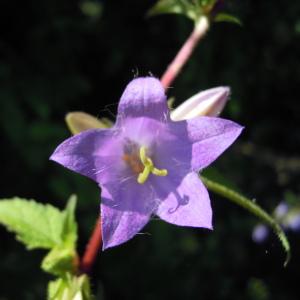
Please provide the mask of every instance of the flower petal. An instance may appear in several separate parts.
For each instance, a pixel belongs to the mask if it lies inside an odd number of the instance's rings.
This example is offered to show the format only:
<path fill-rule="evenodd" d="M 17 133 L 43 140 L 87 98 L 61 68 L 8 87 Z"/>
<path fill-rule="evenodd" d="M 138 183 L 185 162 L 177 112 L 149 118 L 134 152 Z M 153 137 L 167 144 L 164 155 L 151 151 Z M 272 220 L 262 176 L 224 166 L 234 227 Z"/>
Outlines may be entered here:
<path fill-rule="evenodd" d="M 141 78 L 137 78 L 131 81 L 127 86 L 120 100 L 118 111 L 118 120 L 128 117 L 140 117 L 138 116 L 148 117 L 160 120 L 166 119 L 166 115 L 167 117 L 169 112 L 167 105 L 164 89 L 159 80 L 153 77 L 145 77 Z"/>
<path fill-rule="evenodd" d="M 175 182 L 178 178 L 171 178 L 169 181 L 169 185 L 160 185 L 160 190 L 156 191 L 160 197 L 166 197 L 159 205 L 156 213 L 160 218 L 170 223 L 182 226 L 201 227 L 212 229 L 212 211 L 209 196 L 207 191 L 203 184 L 196 173 L 188 173 L 179 184 Z M 169 190 L 169 193 L 165 192 Z"/>
<path fill-rule="evenodd" d="M 153 192 L 150 190 L 148 185 L 140 185 L 136 182 L 136 178 L 134 178 L 134 182 L 126 181 L 128 182 L 119 183 L 119 186 L 115 186 L 111 185 L 107 187 L 102 187 L 102 195 L 101 212 L 102 228 L 103 250 L 126 242 L 139 232 L 148 222 L 157 205 L 154 202 Z"/>
<path fill-rule="evenodd" d="M 181 150 L 176 152 L 180 156 L 176 159 L 183 161 L 187 152 L 187 156 L 190 160 L 190 165 L 192 170 L 197 171 L 206 167 L 212 163 L 216 159 L 233 143 L 240 134 L 243 129 L 243 127 L 231 121 L 219 118 L 209 117 L 200 117 L 184 121 L 170 123 L 173 132 L 175 132 L 182 138 L 177 141 L 177 149 Z"/>
<path fill-rule="evenodd" d="M 109 181 L 104 177 L 111 176 L 117 172 L 114 168 L 121 165 L 120 161 L 122 156 L 122 150 L 118 131 L 114 129 L 102 130 L 104 129 L 91 129 L 76 135 L 66 140 L 56 148 L 50 159 L 73 171 L 77 172 L 90 178 L 98 182 L 103 181 Z"/>

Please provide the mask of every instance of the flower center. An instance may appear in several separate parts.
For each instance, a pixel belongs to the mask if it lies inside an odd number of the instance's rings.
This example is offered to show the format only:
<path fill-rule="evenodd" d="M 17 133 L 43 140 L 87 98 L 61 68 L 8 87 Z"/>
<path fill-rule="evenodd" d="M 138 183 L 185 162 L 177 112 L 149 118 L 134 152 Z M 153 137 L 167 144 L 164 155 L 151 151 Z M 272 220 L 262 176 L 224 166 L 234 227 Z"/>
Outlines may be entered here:
<path fill-rule="evenodd" d="M 146 147 L 142 146 L 139 150 L 138 154 L 137 151 L 132 151 L 123 155 L 123 160 L 125 161 L 135 174 L 138 174 L 137 182 L 140 184 L 144 184 L 147 180 L 150 174 L 152 174 L 158 176 L 166 176 L 169 172 L 165 169 L 158 169 L 154 166 L 153 162 L 150 157 L 147 156 L 146 151 Z"/>

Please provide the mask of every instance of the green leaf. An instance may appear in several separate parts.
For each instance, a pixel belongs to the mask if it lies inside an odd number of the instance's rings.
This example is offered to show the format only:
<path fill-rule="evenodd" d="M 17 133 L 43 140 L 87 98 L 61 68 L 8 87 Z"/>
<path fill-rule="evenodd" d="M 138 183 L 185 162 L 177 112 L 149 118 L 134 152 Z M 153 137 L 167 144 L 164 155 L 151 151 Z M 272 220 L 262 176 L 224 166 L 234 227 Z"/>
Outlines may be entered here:
<path fill-rule="evenodd" d="M 283 230 L 277 221 L 254 202 L 233 190 L 226 187 L 218 183 L 201 176 L 201 179 L 207 188 L 212 191 L 221 196 L 222 196 L 247 210 L 252 213 L 263 221 L 263 222 L 271 227 L 279 239 L 286 253 L 286 258 L 284 266 L 286 266 L 290 259 L 291 254 L 290 251 L 290 245 L 288 240 Z"/>
<path fill-rule="evenodd" d="M 74 273 L 77 269 L 78 259 L 76 250 L 77 234 L 77 224 L 75 220 L 76 196 L 72 195 L 69 199 L 66 208 L 63 212 L 63 225 L 62 229 L 61 236 L 62 243 L 53 248 L 44 259 L 42 262 L 42 269 L 47 272 L 58 276 L 62 276 L 67 272 Z"/>
<path fill-rule="evenodd" d="M 7 227 L 8 230 L 16 233 L 16 239 L 25 244 L 28 249 L 42 248 L 46 249 L 50 249 L 62 243 L 62 235 L 65 219 L 65 214 L 49 204 L 44 205 L 36 202 L 33 200 L 27 200 L 16 197 L 12 199 L 5 199 L 0 201 L 0 223 Z"/>
<path fill-rule="evenodd" d="M 64 246 L 58 246 L 50 251 L 47 256 L 43 259 L 42 264 L 41 266 L 44 271 L 57 276 L 62 276 L 68 272 L 73 273 L 75 273 L 77 269 L 77 260 L 78 262 L 77 254 L 75 250 L 75 249 L 68 248 Z"/>
<path fill-rule="evenodd" d="M 219 13 L 214 17 L 214 21 L 217 22 L 225 22 L 237 24 L 237 25 L 242 26 L 242 22 L 236 17 L 232 15 L 224 13 Z"/>
<path fill-rule="evenodd" d="M 113 124 L 111 121 L 105 118 L 99 119 L 89 114 L 82 112 L 71 112 L 66 115 L 65 120 L 69 129 L 70 130 L 72 134 L 77 134 L 84 131 L 89 129 L 102 128 L 102 129 L 111 127 Z"/>
<path fill-rule="evenodd" d="M 61 211 L 50 205 L 40 204 L 32 200 L 27 200 L 18 198 L 14 198 L 10 200 L 4 200 L 0 201 L 0 223 L 7 227 L 11 231 L 16 233 L 17 239 L 25 244 L 28 249 L 42 248 L 47 249 L 52 249 L 44 259 L 41 266 L 43 270 L 52 274 L 61 276 L 67 272 L 75 272 L 77 267 L 77 255 L 76 251 L 77 233 L 77 225 L 75 219 L 76 196 L 72 195 L 69 200 L 65 210 Z"/>
<path fill-rule="evenodd" d="M 64 221 L 62 233 L 62 239 L 64 244 L 73 249 L 76 247 L 77 237 L 78 239 L 77 232 L 77 224 L 75 219 L 75 215 L 76 203 L 77 199 L 76 195 L 72 195 L 69 199 L 66 208 L 63 213 L 64 213 Z"/>
<path fill-rule="evenodd" d="M 102 9 L 102 4 L 97 1 L 95 1 L 85 0 L 79 4 L 79 6 L 83 14 L 93 19 L 99 19 L 101 16 L 103 8 Z"/>
<path fill-rule="evenodd" d="M 202 15 L 202 11 L 200 6 L 197 1 L 181 0 L 159 0 L 148 12 L 148 16 L 152 16 L 162 14 L 180 14 L 194 21 L 197 21 L 200 16 Z"/>
<path fill-rule="evenodd" d="M 78 277 L 76 276 L 72 276 L 71 274 L 67 274 L 67 275 L 54 281 L 51 281 L 48 286 L 48 295 L 47 300 L 72 300 L 76 299 L 81 300 L 95 300 L 91 293 L 91 291 L 89 279 L 86 275 L 82 275 Z"/>

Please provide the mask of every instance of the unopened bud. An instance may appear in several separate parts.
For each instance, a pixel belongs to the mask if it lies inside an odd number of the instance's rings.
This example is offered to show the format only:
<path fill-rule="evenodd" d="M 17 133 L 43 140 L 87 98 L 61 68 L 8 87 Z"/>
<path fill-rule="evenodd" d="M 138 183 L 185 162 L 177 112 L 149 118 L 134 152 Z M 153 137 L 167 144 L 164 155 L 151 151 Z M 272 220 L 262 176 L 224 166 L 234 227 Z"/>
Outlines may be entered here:
<path fill-rule="evenodd" d="M 171 112 L 171 118 L 173 121 L 177 121 L 190 119 L 199 116 L 218 116 L 222 111 L 225 105 L 228 100 L 228 98 L 230 91 L 230 87 L 217 87 L 203 91 L 202 91 L 193 96 L 184 102 Z"/>
<path fill-rule="evenodd" d="M 70 130 L 72 134 L 77 134 L 86 130 L 98 128 L 103 128 L 101 129 L 112 127 L 113 125 L 112 121 L 108 120 L 109 119 L 103 118 L 99 119 L 91 115 L 84 112 L 71 112 L 66 115 L 65 120 L 69 129 Z"/>

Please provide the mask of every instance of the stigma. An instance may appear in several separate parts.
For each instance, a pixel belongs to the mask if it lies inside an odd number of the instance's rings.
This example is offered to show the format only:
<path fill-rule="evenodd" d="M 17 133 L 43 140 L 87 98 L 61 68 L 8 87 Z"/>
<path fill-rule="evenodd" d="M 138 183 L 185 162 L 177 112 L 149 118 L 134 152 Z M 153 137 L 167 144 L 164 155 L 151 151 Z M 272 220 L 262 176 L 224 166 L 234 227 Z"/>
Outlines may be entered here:
<path fill-rule="evenodd" d="M 123 159 L 134 173 L 137 175 L 137 182 L 140 184 L 144 184 L 147 180 L 148 179 L 150 174 L 152 174 L 158 176 L 167 176 L 168 172 L 166 169 L 159 169 L 155 167 L 153 162 L 151 158 L 147 156 L 147 148 L 143 146 L 138 150 L 136 146 L 135 144 L 134 150 L 136 151 L 131 151 L 134 149 L 123 154 Z"/>

